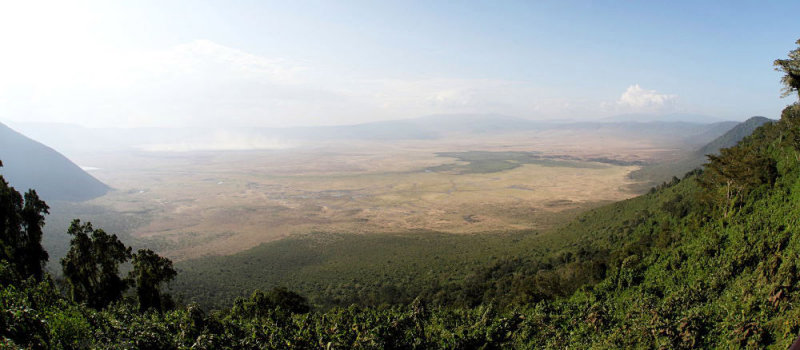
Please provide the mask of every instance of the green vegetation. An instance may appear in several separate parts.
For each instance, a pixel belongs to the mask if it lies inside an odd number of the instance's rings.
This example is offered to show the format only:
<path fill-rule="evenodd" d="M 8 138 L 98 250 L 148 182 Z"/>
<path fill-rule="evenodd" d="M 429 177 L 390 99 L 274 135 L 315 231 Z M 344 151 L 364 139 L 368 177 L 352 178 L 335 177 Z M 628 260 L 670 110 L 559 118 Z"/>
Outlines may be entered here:
<path fill-rule="evenodd" d="M 168 282 L 175 278 L 177 272 L 173 269 L 171 260 L 159 256 L 149 249 L 142 249 L 132 256 L 133 260 L 133 267 L 130 278 L 136 284 L 136 293 L 139 303 L 140 311 L 144 311 L 150 309 L 161 311 L 166 308 L 169 308 L 172 303 L 171 297 L 162 293 L 160 287 L 163 283 Z"/>
<path fill-rule="evenodd" d="M 49 276 L 39 279 L 17 252 L 37 247 L 36 233 L 25 225 L 16 225 L 24 216 L 19 194 L 0 179 L 2 206 L 2 261 L 0 265 L 0 345 L 7 347 L 48 348 L 132 348 L 339 349 L 352 348 L 399 349 L 593 348 L 786 348 L 800 332 L 800 163 L 800 103 L 786 107 L 779 121 L 763 125 L 738 144 L 711 157 L 707 167 L 658 186 L 646 195 L 591 210 L 548 235 L 506 236 L 523 250 L 478 266 L 467 266 L 468 277 L 439 285 L 417 285 L 418 295 L 408 303 L 401 294 L 397 301 L 371 306 L 361 295 L 352 299 L 363 305 L 311 309 L 306 298 L 281 287 L 266 293 L 258 291 L 234 301 L 232 307 L 207 313 L 196 305 L 142 309 L 146 298 L 161 294 L 158 284 L 175 276 L 168 261 L 141 250 L 134 259 L 133 278 L 143 288 L 157 288 L 139 296 L 138 304 L 121 299 L 104 305 L 63 297 Z M 71 257 L 83 256 L 88 265 L 75 262 L 78 271 L 91 271 L 93 288 L 128 257 L 124 244 L 109 258 L 106 252 L 89 249 L 100 244 L 116 246 L 117 239 L 76 221 L 70 230 L 74 237 Z M 298 256 L 300 265 L 328 245 L 315 246 L 308 240 L 297 240 L 281 246 L 307 252 Z M 530 241 L 543 244 L 537 253 L 524 252 Z M 444 278 L 448 272 L 433 271 L 434 279 L 416 279 L 420 283 Z M 348 237 L 320 235 L 317 240 L 341 239 L 352 245 Z M 39 215 L 46 211 L 46 205 L 31 205 Z M 226 280 L 225 270 L 207 278 Z M 290 259 L 295 253 L 288 250 L 274 252 Z M 457 259 L 449 258 L 443 266 L 455 266 Z M 381 277 L 367 270 L 365 279 Z M 384 250 L 372 256 L 388 258 Z"/>
<path fill-rule="evenodd" d="M 649 165 L 631 173 L 630 177 L 641 182 L 634 186 L 634 190 L 639 190 L 646 189 L 659 183 L 666 181 L 675 176 L 681 176 L 693 170 L 701 167 L 707 160 L 707 155 L 718 155 L 721 149 L 735 146 L 741 140 L 747 136 L 751 135 L 755 129 L 766 123 L 772 122 L 772 120 L 764 117 L 752 117 L 747 120 L 739 124 L 721 136 L 715 139 L 704 146 L 687 155 L 679 160 Z"/>
<path fill-rule="evenodd" d="M 44 201 L 40 200 L 35 190 L 30 190 L 23 196 L 7 183 L 4 178 L 0 175 L 0 260 L 6 261 L 15 272 L 21 275 L 30 276 L 36 279 L 43 279 L 44 272 L 43 268 L 49 254 L 41 247 L 42 229 L 44 222 L 44 214 L 48 213 L 49 208 Z M 0 167 L 4 166 L 0 161 Z"/>
<path fill-rule="evenodd" d="M 455 235 L 432 232 L 419 232 L 411 234 L 377 234 L 363 235 L 319 233 L 289 238 L 265 244 L 235 255 L 204 258 L 181 262 L 177 266 L 181 273 L 173 287 L 176 292 L 207 308 L 219 308 L 227 305 L 244 291 L 268 288 L 275 285 L 284 285 L 308 295 L 316 307 L 348 306 L 353 303 L 364 305 L 378 305 L 410 302 L 428 286 L 454 283 L 480 267 L 497 262 L 503 256 L 513 252 L 523 254 L 519 241 L 531 239 L 537 233 L 529 232 L 498 234 Z M 221 276 L 227 281 L 221 284 Z"/>
<path fill-rule="evenodd" d="M 784 91 L 783 96 L 790 96 L 793 92 L 797 92 L 800 98 L 800 47 L 794 50 L 789 52 L 787 59 L 779 59 L 775 60 L 774 65 L 777 71 L 785 73 L 781 80 L 784 85 Z M 796 44 L 800 45 L 800 40 L 798 40 Z"/>
<path fill-rule="evenodd" d="M 90 222 L 96 227 L 101 227 L 107 232 L 113 232 L 118 236 L 119 240 L 136 249 L 150 247 L 157 247 L 156 242 L 145 241 L 129 234 L 135 227 L 139 227 L 151 219 L 146 213 L 125 213 L 95 204 L 80 202 L 48 201 L 49 211 L 46 222 L 43 228 L 44 235 L 42 239 L 42 246 L 49 253 L 50 259 L 46 262 L 45 270 L 57 277 L 61 276 L 61 268 L 60 259 L 65 257 L 70 247 L 71 236 L 65 228 L 69 228 L 75 217 L 80 217 Z"/>
<path fill-rule="evenodd" d="M 81 224 L 79 220 L 74 220 L 67 233 L 73 236 L 68 253 L 61 261 L 69 295 L 72 300 L 79 303 L 86 303 L 89 307 L 100 308 L 105 307 L 112 302 L 120 299 L 124 290 L 128 287 L 127 282 L 119 276 L 119 265 L 127 261 L 131 256 L 131 249 L 118 240 L 117 235 L 110 235 L 101 229 L 93 230 L 91 223 Z"/>
<path fill-rule="evenodd" d="M 639 162 L 628 162 L 604 158 L 594 158 L 582 160 L 567 156 L 544 156 L 537 152 L 509 152 L 471 151 L 465 152 L 439 152 L 436 156 L 455 158 L 462 162 L 467 162 L 467 164 L 445 164 L 425 169 L 434 172 L 445 172 L 459 174 L 475 174 L 499 172 L 513 169 L 525 164 L 532 164 L 557 167 L 592 168 L 598 168 L 602 165 L 587 162 L 606 163 L 616 165 L 639 165 Z"/>

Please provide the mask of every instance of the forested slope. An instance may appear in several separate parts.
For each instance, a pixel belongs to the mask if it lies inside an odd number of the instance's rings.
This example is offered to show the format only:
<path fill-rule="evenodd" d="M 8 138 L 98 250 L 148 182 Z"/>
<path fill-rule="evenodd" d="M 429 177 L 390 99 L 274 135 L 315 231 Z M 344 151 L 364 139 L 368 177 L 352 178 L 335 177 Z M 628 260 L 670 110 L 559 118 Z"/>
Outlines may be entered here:
<path fill-rule="evenodd" d="M 718 155 L 720 149 L 734 146 L 745 137 L 750 135 L 757 128 L 766 123 L 772 122 L 772 120 L 764 117 L 754 116 L 738 124 L 728 131 L 705 145 L 679 159 L 663 163 L 649 165 L 631 173 L 629 177 L 642 181 L 644 185 L 649 185 L 667 180 L 674 176 L 680 176 L 694 169 L 701 167 L 707 160 L 707 155 Z"/>

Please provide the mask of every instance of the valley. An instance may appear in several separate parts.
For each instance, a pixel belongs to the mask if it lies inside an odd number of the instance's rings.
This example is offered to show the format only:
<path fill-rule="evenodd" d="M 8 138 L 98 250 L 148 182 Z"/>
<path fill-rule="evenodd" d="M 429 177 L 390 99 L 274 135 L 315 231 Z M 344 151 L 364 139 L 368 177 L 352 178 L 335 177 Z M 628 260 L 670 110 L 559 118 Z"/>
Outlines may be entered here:
<path fill-rule="evenodd" d="M 167 130 L 129 140 L 135 147 L 72 154 L 74 161 L 112 189 L 107 194 L 84 202 L 52 201 L 42 245 L 51 253 L 47 267 L 56 277 L 70 240 L 64 229 L 76 217 L 116 234 L 135 249 L 147 248 L 173 260 L 180 274 L 169 288 L 184 302 L 196 302 L 206 309 L 221 308 L 252 290 L 285 286 L 308 297 L 314 307 L 408 303 L 416 296 L 446 290 L 465 305 L 472 304 L 477 296 L 466 297 L 462 289 L 483 267 L 508 264 L 508 256 L 543 265 L 582 239 L 575 232 L 559 229 L 585 212 L 636 196 L 701 164 L 705 152 L 716 153 L 719 145 L 738 140 L 760 123 L 730 123 L 695 124 L 681 122 L 545 123 L 490 116 L 438 116 L 413 119 L 415 133 L 394 133 L 394 126 L 406 121 L 351 126 L 335 129 L 303 130 L 318 137 L 284 140 L 291 148 L 245 149 L 187 149 L 173 146 L 153 147 L 148 143 L 183 145 L 181 137 L 166 139 Z M 573 277 L 560 276 L 566 285 L 544 288 L 544 293 L 562 293 L 599 277 L 580 267 Z M 125 130 L 124 135 L 136 135 L 135 130 Z M 254 131 L 246 136 L 260 138 Z M 375 132 L 386 138 L 374 139 Z M 101 130 L 112 135 L 118 131 Z"/>
<path fill-rule="evenodd" d="M 228 255 L 277 239 L 313 232 L 368 234 L 375 233 L 406 233 L 422 231 L 463 234 L 547 229 L 561 219 L 560 214 L 632 197 L 638 193 L 632 188 L 639 183 L 627 176 L 645 164 L 658 161 L 681 151 L 679 143 L 663 144 L 647 138 L 629 139 L 607 134 L 593 135 L 582 130 L 557 134 L 534 132 L 446 137 L 434 140 L 368 141 L 319 143 L 288 150 L 99 153 L 78 160 L 95 168 L 91 173 L 115 190 L 88 203 L 109 209 L 113 215 L 137 215 L 147 217 L 147 222 L 131 229 L 130 236 L 174 259 L 182 260 L 212 255 Z"/>

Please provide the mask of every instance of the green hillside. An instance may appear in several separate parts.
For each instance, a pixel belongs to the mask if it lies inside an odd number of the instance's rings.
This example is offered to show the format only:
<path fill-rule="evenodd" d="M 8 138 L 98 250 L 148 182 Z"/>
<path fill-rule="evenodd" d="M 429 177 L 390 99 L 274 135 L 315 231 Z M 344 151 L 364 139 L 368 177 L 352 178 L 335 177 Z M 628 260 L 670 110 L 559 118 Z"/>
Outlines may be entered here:
<path fill-rule="evenodd" d="M 694 156 L 703 157 L 697 165 L 698 167 L 706 162 L 705 156 L 709 154 L 719 154 L 720 149 L 732 147 L 739 143 L 741 140 L 750 135 L 759 127 L 765 124 L 773 121 L 774 120 L 759 116 L 754 116 L 739 124 L 721 136 L 694 152 Z"/>
<path fill-rule="evenodd" d="M 705 145 L 677 160 L 668 162 L 650 165 L 646 166 L 641 169 L 631 173 L 630 177 L 644 182 L 645 186 L 651 186 L 660 182 L 667 181 L 674 176 L 682 176 L 686 173 L 702 166 L 707 160 L 707 155 L 714 155 L 719 154 L 720 149 L 727 148 L 734 146 L 741 140 L 753 133 L 753 131 L 762 125 L 774 121 L 764 117 L 756 116 L 738 124 L 720 136 L 714 139 Z"/>

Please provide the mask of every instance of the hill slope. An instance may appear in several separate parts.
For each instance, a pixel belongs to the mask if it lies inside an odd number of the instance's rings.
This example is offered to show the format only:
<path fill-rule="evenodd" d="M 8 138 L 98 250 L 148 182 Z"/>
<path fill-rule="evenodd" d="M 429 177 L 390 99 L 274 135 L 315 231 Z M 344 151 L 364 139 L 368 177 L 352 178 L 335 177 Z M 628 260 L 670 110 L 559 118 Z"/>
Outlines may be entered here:
<path fill-rule="evenodd" d="M 719 154 L 719 149 L 732 147 L 739 143 L 741 140 L 750 135 L 759 127 L 767 123 L 774 122 L 774 120 L 759 116 L 754 116 L 737 125 L 721 136 L 702 147 L 695 152 L 695 161 L 700 161 L 696 167 L 698 167 L 705 163 L 706 159 L 705 156 L 709 154 Z M 702 156 L 702 160 L 698 158 Z"/>
<path fill-rule="evenodd" d="M 663 114 L 654 114 L 641 113 L 637 114 L 626 114 L 616 115 L 604 118 L 603 119 L 604 121 L 617 122 L 644 122 L 663 121 L 700 123 L 707 124 L 721 122 L 722 120 L 708 115 L 692 114 L 681 113 Z"/>
<path fill-rule="evenodd" d="M 745 121 L 735 125 L 734 127 L 701 147 L 678 160 L 665 163 L 652 165 L 631 173 L 632 178 L 644 181 L 648 181 L 650 186 L 651 185 L 667 181 L 674 176 L 682 176 L 686 173 L 694 169 L 701 167 L 707 160 L 707 155 L 714 155 L 719 154 L 720 149 L 734 146 L 741 140 L 753 133 L 753 131 L 762 125 L 774 121 L 767 118 L 758 116 L 754 116 Z"/>
<path fill-rule="evenodd" d="M 109 190 L 107 186 L 90 175 L 58 152 L 15 131 L 0 123 L 0 157 L 5 167 L 0 168 L 0 172 L 12 186 L 23 191 L 33 187 L 44 200 L 83 201 L 103 195 Z"/>
<path fill-rule="evenodd" d="M 662 145 L 690 149 L 703 145 L 723 134 L 738 123 L 732 122 L 699 123 L 681 121 L 621 122 L 566 122 L 538 121 L 499 115 L 463 114 L 459 115 L 434 115 L 408 119 L 384 121 L 350 125 L 278 128 L 241 128 L 219 129 L 188 128 L 176 129 L 171 128 L 103 129 L 86 128 L 73 125 L 30 123 L 13 124 L 16 129 L 69 155 L 77 155 L 96 152 L 99 148 L 106 151 L 155 150 L 219 150 L 278 149 L 339 140 L 360 140 L 393 142 L 407 140 L 432 140 L 452 137 L 501 135 L 524 132 L 534 133 L 554 131 L 577 132 L 588 132 L 597 137 L 629 137 L 635 135 Z"/>

